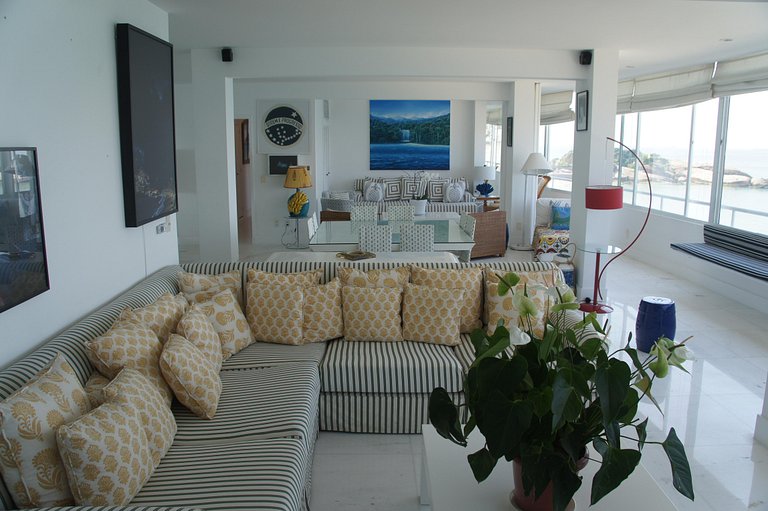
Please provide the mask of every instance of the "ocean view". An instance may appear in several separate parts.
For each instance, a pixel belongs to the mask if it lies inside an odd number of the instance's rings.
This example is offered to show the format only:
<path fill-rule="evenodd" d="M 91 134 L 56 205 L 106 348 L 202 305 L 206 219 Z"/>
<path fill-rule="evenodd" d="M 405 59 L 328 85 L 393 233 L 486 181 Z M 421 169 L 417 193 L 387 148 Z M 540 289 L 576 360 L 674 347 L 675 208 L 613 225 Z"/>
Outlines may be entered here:
<path fill-rule="evenodd" d="M 395 143 L 391 144 L 370 144 L 370 170 L 448 170 L 450 166 L 450 153 L 448 145 L 427 145 L 411 143 Z"/>

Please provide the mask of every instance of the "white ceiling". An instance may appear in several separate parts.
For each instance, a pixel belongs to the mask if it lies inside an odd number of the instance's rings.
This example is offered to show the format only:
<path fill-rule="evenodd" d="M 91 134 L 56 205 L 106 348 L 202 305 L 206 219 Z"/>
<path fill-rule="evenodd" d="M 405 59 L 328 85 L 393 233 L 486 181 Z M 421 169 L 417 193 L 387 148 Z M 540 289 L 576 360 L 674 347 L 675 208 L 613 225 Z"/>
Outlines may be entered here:
<path fill-rule="evenodd" d="M 626 78 L 768 51 L 768 1 L 650 0 L 230 0 L 150 0 L 170 15 L 170 39 L 177 49 L 230 47 L 239 48 L 368 46 L 373 47 L 443 47 L 573 50 L 597 48 L 619 48 L 620 78 Z"/>

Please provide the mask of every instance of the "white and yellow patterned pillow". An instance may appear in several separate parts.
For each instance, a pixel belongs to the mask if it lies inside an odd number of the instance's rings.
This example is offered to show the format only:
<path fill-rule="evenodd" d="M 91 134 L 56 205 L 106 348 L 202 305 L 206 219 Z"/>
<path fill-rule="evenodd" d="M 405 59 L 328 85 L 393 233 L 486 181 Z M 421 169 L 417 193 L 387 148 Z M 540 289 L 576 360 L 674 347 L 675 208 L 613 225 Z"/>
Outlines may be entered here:
<path fill-rule="evenodd" d="M 175 296 L 169 293 L 165 293 L 158 298 L 155 302 L 146 306 L 132 310 L 133 316 L 139 319 L 153 331 L 157 336 L 161 343 L 165 342 L 170 334 L 174 331 L 179 321 L 185 312 L 188 306 L 188 302 L 180 292 Z"/>
<path fill-rule="evenodd" d="M 230 289 L 225 289 L 209 299 L 198 304 L 201 310 L 205 313 L 220 339 L 223 361 L 227 359 L 254 342 L 253 336 L 242 310 Z"/>
<path fill-rule="evenodd" d="M 63 424 L 73 420 L 91 409 L 90 403 L 74 371 L 63 355 L 58 354 L 50 364 L 22 387 L 0 403 L 0 472 L 17 506 L 21 508 L 59 506 L 69 505 L 74 502 L 58 450 L 56 442 L 56 429 Z"/>
<path fill-rule="evenodd" d="M 407 267 L 401 267 L 390 269 L 381 269 L 371 270 L 366 272 L 358 269 L 346 266 L 337 267 L 337 274 L 341 280 L 342 286 L 349 286 L 373 288 L 389 287 L 390 288 L 403 288 L 410 278 L 410 269 Z"/>
<path fill-rule="evenodd" d="M 179 272 L 178 276 L 180 289 L 188 301 L 191 303 L 206 301 L 212 296 L 226 289 L 231 289 L 241 308 L 243 307 L 241 273 L 240 269 L 214 275 Z"/>
<path fill-rule="evenodd" d="M 92 408 L 96 408 L 105 402 L 106 400 L 103 393 L 103 389 L 110 383 L 110 379 L 105 377 L 97 371 L 93 371 L 88 380 L 84 386 L 84 390 L 88 398 Z"/>
<path fill-rule="evenodd" d="M 97 506 L 119 506 L 128 504 L 152 475 L 153 463 L 145 431 L 142 425 L 139 411 L 132 406 L 115 402 L 107 402 L 71 423 L 61 426 L 57 431 L 57 442 L 75 502 L 80 505 Z"/>
<path fill-rule="evenodd" d="M 146 435 L 150 452 L 153 462 L 153 469 L 157 467 L 171 446 L 177 430 L 176 421 L 169 407 L 165 405 L 163 397 L 154 385 L 141 373 L 133 369 L 125 368 L 102 391 L 104 402 L 114 402 L 131 406 L 137 410 Z"/>
<path fill-rule="evenodd" d="M 407 340 L 453 346 L 460 344 L 460 333 L 461 313 L 464 300 L 464 289 L 441 289 L 432 287 L 407 284 L 404 292 L 402 313 L 403 323 L 403 338 Z"/>
<path fill-rule="evenodd" d="M 179 335 L 172 334 L 162 353 L 160 364 L 163 374 L 173 390 L 174 394 L 181 403 L 196 415 L 202 418 L 211 419 L 215 416 L 222 389 L 222 385 L 219 373 L 206 359 L 205 355 L 191 343 Z"/>
<path fill-rule="evenodd" d="M 350 286 L 343 286 L 342 291 L 344 326 L 344 338 L 348 341 L 402 341 L 401 314 L 402 292 L 400 288 L 381 287 L 377 288 L 369 288 Z"/>
<path fill-rule="evenodd" d="M 121 317 L 112 326 L 108 332 L 92 340 L 85 342 L 88 358 L 97 370 L 106 377 L 112 379 L 125 367 L 133 368 L 144 374 L 161 393 L 168 407 L 172 400 L 172 393 L 161 374 L 159 364 L 159 358 L 162 351 L 162 345 L 155 334 L 134 316 L 131 311 L 125 311 Z"/>
<path fill-rule="evenodd" d="M 252 283 L 265 285 L 269 284 L 286 285 L 297 285 L 302 287 L 318 285 L 322 276 L 322 270 L 320 269 L 305 272 L 293 273 L 271 273 L 253 269 L 249 269 L 247 273 L 247 279 L 248 283 Z"/>
<path fill-rule="evenodd" d="M 178 334 L 185 338 L 203 352 L 207 359 L 214 367 L 219 372 L 223 363 L 222 345 L 219 336 L 210 321 L 208 317 L 198 304 L 194 304 L 185 314 L 179 322 L 176 330 Z"/>
<path fill-rule="evenodd" d="M 303 319 L 303 343 L 319 342 L 342 337 L 344 333 L 343 324 L 341 285 L 339 278 L 335 278 L 325 285 L 308 287 L 304 289 Z"/>
<path fill-rule="evenodd" d="M 527 289 L 528 297 L 533 301 L 537 308 L 537 315 L 531 319 L 531 325 L 535 336 L 542 336 L 544 331 L 545 316 L 551 303 L 551 298 L 548 294 L 546 289 L 554 284 L 555 275 L 553 271 L 519 272 L 520 281 L 512 289 L 515 294 L 522 293 Z M 526 331 L 528 330 L 528 324 L 520 322 L 520 315 L 513 305 L 512 300 L 513 293 L 509 292 L 503 297 L 498 296 L 498 275 L 492 270 L 486 269 L 485 275 L 487 326 L 487 332 L 492 333 L 496 328 L 499 320 L 503 318 L 505 326 L 514 325 Z"/>
<path fill-rule="evenodd" d="M 461 333 L 470 333 L 475 329 L 482 327 L 483 304 L 483 270 L 479 268 L 453 269 L 429 269 L 411 265 L 411 283 L 418 285 L 423 285 L 436 288 L 464 289 L 464 297 L 461 312 Z"/>
<path fill-rule="evenodd" d="M 262 342 L 296 345 L 301 345 L 303 340 L 303 310 L 304 292 L 301 286 L 294 284 L 261 284 L 250 282 L 246 285 L 247 305 L 247 320 L 255 339 Z"/>

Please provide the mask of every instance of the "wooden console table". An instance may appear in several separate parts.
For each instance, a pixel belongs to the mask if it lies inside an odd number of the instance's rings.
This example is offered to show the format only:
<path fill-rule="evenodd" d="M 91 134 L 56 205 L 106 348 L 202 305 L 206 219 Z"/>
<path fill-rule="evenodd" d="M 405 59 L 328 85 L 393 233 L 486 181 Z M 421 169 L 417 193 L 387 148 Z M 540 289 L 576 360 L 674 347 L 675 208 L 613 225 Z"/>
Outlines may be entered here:
<path fill-rule="evenodd" d="M 500 196 L 487 196 L 489 197 L 481 196 L 476 196 L 475 199 L 483 202 L 483 211 L 485 212 L 489 211 L 498 210 L 500 205 Z"/>

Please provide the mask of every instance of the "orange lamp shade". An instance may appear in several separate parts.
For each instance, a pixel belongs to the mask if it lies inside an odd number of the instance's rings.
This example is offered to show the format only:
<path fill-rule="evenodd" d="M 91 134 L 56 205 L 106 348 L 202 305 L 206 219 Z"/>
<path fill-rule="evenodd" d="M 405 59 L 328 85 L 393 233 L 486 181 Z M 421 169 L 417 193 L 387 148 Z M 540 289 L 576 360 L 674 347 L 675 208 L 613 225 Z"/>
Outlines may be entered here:
<path fill-rule="evenodd" d="M 310 173 L 309 166 L 290 166 L 287 171 L 284 183 L 284 188 L 308 188 L 312 186 L 312 182 Z"/>
<path fill-rule="evenodd" d="M 621 209 L 623 206 L 623 190 L 622 186 L 604 185 L 586 186 L 586 209 L 597 210 L 610 210 Z"/>

